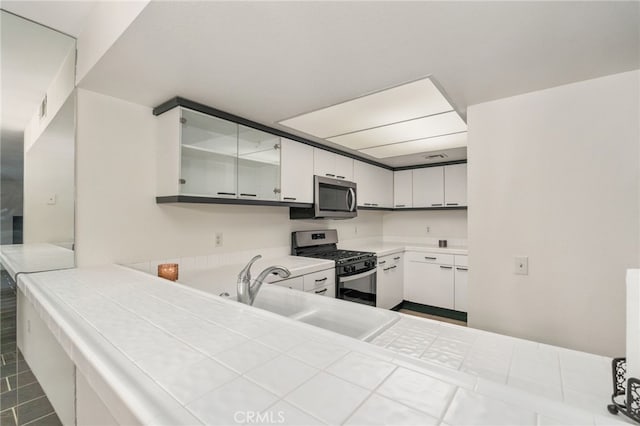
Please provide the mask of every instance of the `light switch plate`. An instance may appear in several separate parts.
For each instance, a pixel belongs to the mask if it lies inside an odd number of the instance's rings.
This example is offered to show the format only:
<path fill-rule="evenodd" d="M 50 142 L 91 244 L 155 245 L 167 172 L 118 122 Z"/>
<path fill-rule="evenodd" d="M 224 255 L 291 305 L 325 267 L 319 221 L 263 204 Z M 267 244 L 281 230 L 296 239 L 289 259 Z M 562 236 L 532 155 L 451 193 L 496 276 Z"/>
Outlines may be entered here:
<path fill-rule="evenodd" d="M 517 256 L 516 258 L 515 256 L 514 272 L 515 274 L 524 275 L 528 275 L 528 257 L 524 256 Z"/>

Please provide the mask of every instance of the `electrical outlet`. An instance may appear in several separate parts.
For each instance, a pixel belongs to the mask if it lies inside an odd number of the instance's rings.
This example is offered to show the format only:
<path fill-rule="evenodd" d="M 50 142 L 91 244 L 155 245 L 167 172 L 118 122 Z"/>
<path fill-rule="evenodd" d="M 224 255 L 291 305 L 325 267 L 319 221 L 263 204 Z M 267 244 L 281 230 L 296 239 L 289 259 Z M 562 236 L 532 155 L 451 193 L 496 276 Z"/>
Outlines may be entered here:
<path fill-rule="evenodd" d="M 215 247 L 219 247 L 223 246 L 223 233 L 221 232 L 217 232 L 215 236 Z"/>
<path fill-rule="evenodd" d="M 29 332 L 30 334 L 31 328 L 30 320 L 27 320 L 27 332 Z"/>
<path fill-rule="evenodd" d="M 528 257 L 524 256 L 516 256 L 515 259 L 514 269 L 514 273 L 520 275 L 528 275 Z"/>
<path fill-rule="evenodd" d="M 426 228 L 426 233 L 429 234 L 430 232 L 430 228 L 428 225 Z"/>
<path fill-rule="evenodd" d="M 47 204 L 50 205 L 55 205 L 57 201 L 57 194 L 50 194 L 47 200 Z"/>

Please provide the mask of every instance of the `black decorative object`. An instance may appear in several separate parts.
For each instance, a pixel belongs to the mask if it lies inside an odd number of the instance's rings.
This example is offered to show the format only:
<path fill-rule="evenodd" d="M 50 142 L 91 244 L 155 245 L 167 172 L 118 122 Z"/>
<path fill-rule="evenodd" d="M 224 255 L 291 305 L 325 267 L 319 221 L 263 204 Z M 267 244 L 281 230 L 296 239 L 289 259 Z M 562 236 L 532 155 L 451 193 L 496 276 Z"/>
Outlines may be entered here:
<path fill-rule="evenodd" d="M 612 403 L 607 406 L 608 411 L 612 414 L 622 413 L 632 420 L 640 424 L 640 379 L 634 378 L 626 378 L 626 358 L 614 358 L 612 362 L 613 393 L 611 398 Z"/>

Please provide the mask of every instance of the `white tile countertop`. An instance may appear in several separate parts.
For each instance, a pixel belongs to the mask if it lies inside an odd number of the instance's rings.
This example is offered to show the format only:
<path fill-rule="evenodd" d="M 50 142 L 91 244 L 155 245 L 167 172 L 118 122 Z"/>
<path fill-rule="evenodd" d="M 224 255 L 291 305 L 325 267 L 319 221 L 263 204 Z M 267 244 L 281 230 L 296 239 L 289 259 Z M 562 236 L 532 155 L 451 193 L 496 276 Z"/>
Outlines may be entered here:
<path fill-rule="evenodd" d="M 217 295 L 227 292 L 231 295 L 235 295 L 238 275 L 252 257 L 248 257 L 246 262 L 242 264 L 235 264 L 187 270 L 179 273 L 178 283 L 179 282 L 193 288 Z M 281 257 L 265 258 L 260 259 L 254 263 L 251 269 L 254 279 L 264 269 L 270 266 L 285 266 L 291 273 L 291 277 L 294 277 L 324 270 L 330 269 L 335 267 L 335 262 L 329 260 L 317 259 L 293 256 L 279 256 Z M 281 278 L 271 274 L 265 281 L 265 283 L 272 282 Z"/>
<path fill-rule="evenodd" d="M 119 422 L 149 424 L 213 424 L 268 423 L 308 425 L 315 424 L 379 424 L 464 425 L 468 424 L 515 425 L 568 424 L 592 425 L 617 424 L 622 419 L 600 416 L 555 400 L 484 379 L 470 373 L 420 361 L 408 356 L 167 281 L 116 265 L 98 268 L 57 271 L 19 276 L 19 285 L 80 371 L 92 379 L 91 384 Z M 438 337 L 460 343 L 461 327 L 441 323 Z M 502 336 L 475 330 L 479 338 L 501 340 Z M 428 328 L 434 321 L 415 318 L 417 329 Z"/>
<path fill-rule="evenodd" d="M 339 248 L 344 249 L 364 251 L 374 252 L 379 257 L 406 251 L 413 251 L 459 255 L 467 255 L 467 248 L 464 246 L 456 246 L 441 248 L 434 244 L 397 241 L 398 242 L 382 241 L 349 241 L 344 243 L 339 243 Z"/>
<path fill-rule="evenodd" d="M 57 245 L 46 243 L 32 243 L 28 244 L 4 245 L 0 246 L 0 262 L 15 281 L 18 273 L 27 273 L 44 271 L 58 269 L 66 269 L 75 267 L 75 258 L 74 251 Z"/>

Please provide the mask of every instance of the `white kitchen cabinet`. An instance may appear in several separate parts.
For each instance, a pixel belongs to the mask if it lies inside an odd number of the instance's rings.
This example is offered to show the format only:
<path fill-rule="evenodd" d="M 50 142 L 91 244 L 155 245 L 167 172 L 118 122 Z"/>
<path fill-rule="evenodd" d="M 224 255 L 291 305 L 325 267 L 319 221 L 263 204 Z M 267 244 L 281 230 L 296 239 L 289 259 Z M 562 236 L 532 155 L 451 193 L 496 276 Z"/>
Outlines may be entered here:
<path fill-rule="evenodd" d="M 398 305 L 403 301 L 404 293 L 404 269 L 403 254 L 399 253 L 378 258 L 377 275 L 376 306 L 385 309 L 390 309 Z"/>
<path fill-rule="evenodd" d="M 467 312 L 468 308 L 467 301 L 468 279 L 468 267 L 464 266 L 455 266 L 454 279 L 454 287 L 455 291 L 454 300 L 454 309 L 458 311 Z"/>
<path fill-rule="evenodd" d="M 157 155 L 157 191 L 159 196 L 171 196 L 180 195 L 222 198 L 237 198 L 276 201 L 280 200 L 280 154 L 279 137 L 271 134 L 202 113 L 179 107 L 158 116 L 159 133 Z"/>
<path fill-rule="evenodd" d="M 394 197 L 394 208 L 409 208 L 413 207 L 413 170 L 403 170 L 401 171 L 397 171 L 393 173 L 394 179 L 394 187 L 393 191 Z"/>
<path fill-rule="evenodd" d="M 332 178 L 350 181 L 353 181 L 353 166 L 354 160 L 351 158 L 318 148 L 314 148 L 314 164 L 313 169 L 315 175 Z"/>
<path fill-rule="evenodd" d="M 393 172 L 361 161 L 354 161 L 354 180 L 357 184 L 357 192 L 358 206 L 363 207 L 382 207 L 391 208 L 393 205 Z"/>
<path fill-rule="evenodd" d="M 413 186 L 412 190 L 413 198 L 413 207 L 444 207 L 444 169 L 441 165 L 437 167 L 430 167 L 413 170 Z"/>
<path fill-rule="evenodd" d="M 303 276 L 295 277 L 272 282 L 272 284 L 292 289 L 297 290 L 304 291 L 304 280 Z"/>
<path fill-rule="evenodd" d="M 451 207 L 458 206 L 467 206 L 467 164 L 456 164 L 452 165 L 444 166 L 444 186 L 445 206 Z"/>
<path fill-rule="evenodd" d="M 313 188 L 314 148 L 308 145 L 283 138 L 281 138 L 281 201 L 309 203 L 313 203 Z"/>

